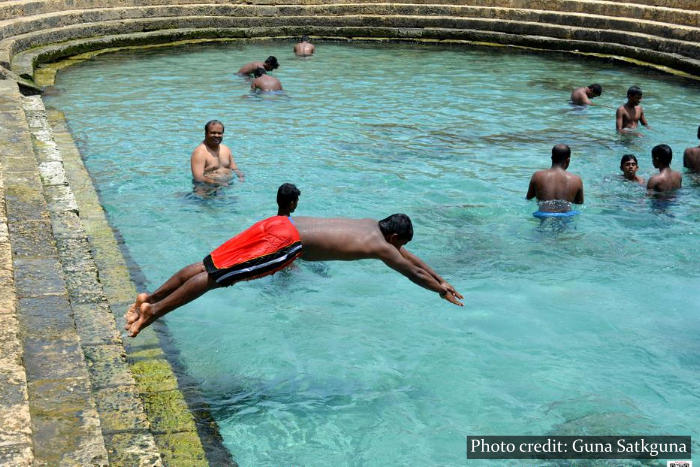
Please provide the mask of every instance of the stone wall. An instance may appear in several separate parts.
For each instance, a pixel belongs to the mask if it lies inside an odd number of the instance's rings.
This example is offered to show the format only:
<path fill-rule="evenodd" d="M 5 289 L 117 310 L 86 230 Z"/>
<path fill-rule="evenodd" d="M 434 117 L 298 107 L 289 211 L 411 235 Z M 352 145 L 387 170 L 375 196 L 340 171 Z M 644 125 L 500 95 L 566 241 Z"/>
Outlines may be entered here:
<path fill-rule="evenodd" d="M 150 44 L 192 39 L 286 37 L 307 34 L 316 38 L 384 38 L 398 40 L 461 41 L 485 42 L 584 53 L 604 54 L 666 67 L 700 77 L 700 3 L 696 0 L 640 0 L 624 2 L 589 0 L 408 0 L 387 3 L 376 0 L 252 0 L 242 1 L 210 0 L 25 0 L 0 1 L 0 76 L 16 79 L 22 77 L 25 88 L 31 88 L 35 64 L 83 52 L 117 46 Z"/>

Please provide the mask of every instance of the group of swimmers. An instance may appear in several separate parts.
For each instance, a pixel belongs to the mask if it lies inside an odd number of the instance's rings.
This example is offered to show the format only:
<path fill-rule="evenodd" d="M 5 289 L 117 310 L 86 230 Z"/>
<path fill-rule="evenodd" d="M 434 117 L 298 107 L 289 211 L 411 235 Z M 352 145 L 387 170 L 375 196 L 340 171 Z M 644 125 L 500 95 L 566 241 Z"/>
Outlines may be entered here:
<path fill-rule="evenodd" d="M 276 56 L 270 56 L 264 61 L 256 61 L 245 64 L 238 70 L 237 75 L 251 79 L 251 91 L 269 92 L 282 91 L 283 89 L 280 80 L 267 74 L 269 72 L 278 68 L 279 64 Z M 308 57 L 314 54 L 315 50 L 315 46 L 309 42 L 308 36 L 304 35 L 294 46 L 293 50 L 296 56 L 301 57 Z"/>
<path fill-rule="evenodd" d="M 442 298 L 461 307 L 463 296 L 450 284 L 422 260 L 408 251 L 404 246 L 414 237 L 411 219 L 406 214 L 394 214 L 382 220 L 333 218 L 291 217 L 297 206 L 300 192 L 294 184 L 285 183 L 279 187 L 277 194 L 278 215 L 260 221 L 227 241 L 200 261 L 182 268 L 151 294 L 141 292 L 125 314 L 126 328 L 131 338 L 160 317 L 213 289 L 270 275 L 288 266 L 298 258 L 312 261 L 378 259 L 423 288 L 436 292 Z M 580 177 L 566 171 L 570 164 L 571 150 L 566 144 L 557 144 L 552 148 L 551 168 L 534 172 L 531 178 L 526 199 L 537 198 L 541 214 L 557 214 L 569 211 L 569 203 L 580 204 L 584 202 L 583 183 Z M 229 148 L 223 144 L 224 124 L 217 120 L 206 122 L 204 139 L 191 154 L 191 169 L 194 183 L 225 187 L 234 173 L 243 182 L 245 177 L 236 164 Z M 651 150 L 653 165 L 660 171 L 647 182 L 648 191 L 667 192 L 680 188 L 682 181 L 681 173 L 671 170 L 672 150 L 667 144 L 659 144 Z M 638 123 L 648 126 L 641 104 L 642 90 L 633 85 L 627 92 L 627 102 L 616 110 L 616 130 L 622 132 L 637 128 Z M 276 58 L 271 56 L 263 62 L 252 62 L 242 66 L 238 73 L 245 76 L 255 74 L 250 89 L 266 91 L 282 90 L 280 81 L 265 74 L 279 66 Z M 573 90 L 570 101 L 577 105 L 591 105 L 591 99 L 602 95 L 602 88 L 598 83 Z M 644 185 L 644 180 L 636 174 L 638 162 L 634 154 L 623 155 L 620 165 L 625 179 Z M 700 172 L 700 146 L 684 150 L 684 165 L 691 170 Z M 303 56 L 313 54 L 314 48 L 305 35 L 294 47 L 294 53 Z"/>
<path fill-rule="evenodd" d="M 538 217 L 547 217 L 548 213 L 560 214 L 570 209 L 569 203 L 580 204 L 584 203 L 583 182 L 579 176 L 566 172 L 570 162 L 571 150 L 566 144 L 558 144 L 553 147 L 551 156 L 552 164 L 550 169 L 537 171 L 531 178 L 526 199 L 536 198 L 539 203 L 539 210 L 534 214 Z M 669 192 L 682 187 L 682 174 L 671 169 L 672 149 L 666 144 L 658 144 L 651 151 L 652 165 L 660 171 L 646 182 L 647 191 L 659 193 Z M 637 128 L 639 124 L 649 127 L 641 103 L 643 95 L 641 87 L 633 86 L 627 90 L 627 101 L 616 110 L 616 132 L 626 133 Z M 577 105 L 593 105 L 592 99 L 602 94 L 602 87 L 599 83 L 573 89 L 570 97 L 571 103 Z M 632 154 L 626 154 L 621 157 L 620 166 L 624 179 L 644 185 L 646 181 L 636 174 L 639 166 L 637 158 Z M 700 146 L 686 149 L 684 153 L 684 166 L 693 172 L 700 172 Z M 700 127 L 698 127 L 698 137 L 700 140 Z"/>

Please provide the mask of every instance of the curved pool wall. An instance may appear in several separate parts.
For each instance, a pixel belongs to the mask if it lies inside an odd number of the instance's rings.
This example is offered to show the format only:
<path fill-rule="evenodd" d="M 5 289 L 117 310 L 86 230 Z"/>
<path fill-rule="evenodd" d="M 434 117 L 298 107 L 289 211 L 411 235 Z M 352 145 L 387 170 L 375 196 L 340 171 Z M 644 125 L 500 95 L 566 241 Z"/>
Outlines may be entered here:
<path fill-rule="evenodd" d="M 116 321 L 135 292 L 127 265 L 60 113 L 46 112 L 39 97 L 21 97 L 42 92 L 35 73 L 36 65 L 85 52 L 124 46 L 164 44 L 184 40 L 219 40 L 297 36 L 303 33 L 326 39 L 418 40 L 470 44 L 483 42 L 596 55 L 655 67 L 696 79 L 699 74 L 700 4 L 695 0 L 638 0 L 634 2 L 497 0 L 469 2 L 439 0 L 383 3 L 367 1 L 248 2 L 244 3 L 140 0 L 21 0 L 0 2 L 0 133 L 5 143 L 0 158 L 0 330 L 0 427 L 0 465 L 56 464 L 207 465 L 205 446 L 216 451 L 197 428 L 156 334 L 146 333 L 126 354 Z"/>
<path fill-rule="evenodd" d="M 321 38 L 364 39 L 372 38 L 437 41 L 473 41 L 584 53 L 601 54 L 663 67 L 700 77 L 700 4 L 694 0 L 636 0 L 625 2 L 589 0 L 409 0 L 387 3 L 374 0 L 339 1 L 301 0 L 294 1 L 256 0 L 244 2 L 180 0 L 166 2 L 155 0 L 16 0 L 0 2 L 0 75 L 24 80 L 23 85 L 28 92 L 32 87 L 33 70 L 37 62 L 53 60 L 83 52 L 117 46 L 161 43 L 189 39 L 285 37 L 306 34 Z"/>

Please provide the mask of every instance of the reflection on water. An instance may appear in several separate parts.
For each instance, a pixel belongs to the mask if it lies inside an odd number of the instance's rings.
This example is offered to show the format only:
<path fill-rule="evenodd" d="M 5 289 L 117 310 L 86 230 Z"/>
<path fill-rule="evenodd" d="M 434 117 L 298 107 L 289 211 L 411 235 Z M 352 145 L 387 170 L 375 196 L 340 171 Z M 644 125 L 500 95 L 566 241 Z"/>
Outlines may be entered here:
<path fill-rule="evenodd" d="M 291 43 L 263 42 L 104 55 L 58 75 L 61 93 L 46 100 L 64 110 L 108 214 L 152 288 L 255 222 L 276 213 L 275 193 L 281 182 L 293 182 L 302 190 L 297 215 L 380 219 L 394 212 L 407 212 L 414 222 L 414 239 L 407 246 L 465 295 L 465 308 L 453 307 L 377 261 L 303 263 L 272 276 L 212 291 L 164 319 L 187 373 L 202 388 L 203 406 L 211 406 L 227 446 L 241 465 L 464 465 L 464 435 L 477 433 L 548 434 L 674 433 L 698 436 L 697 322 L 698 283 L 700 181 L 688 175 L 673 199 L 648 198 L 645 188 L 619 180 L 619 158 L 630 151 L 638 156 L 640 177 L 653 175 L 650 148 L 664 141 L 678 154 L 695 142 L 696 129 L 678 116 L 700 114 L 699 86 L 601 62 L 573 61 L 514 52 L 425 46 L 321 43 L 313 60 L 294 60 Z M 535 203 L 524 200 L 532 172 L 550 166 L 551 147 L 558 142 L 572 146 L 570 171 L 583 177 L 586 205 L 571 219 L 534 219 Z M 226 124 L 225 140 L 247 180 L 200 196 L 192 191 L 189 155 L 201 138 L 201 125 L 214 117 Z M 230 73 L 245 62 L 275 54 L 283 64 L 275 73 L 291 97 L 248 95 L 248 83 Z M 644 137 L 615 134 L 615 111 L 632 83 L 645 89 L 644 108 L 653 130 L 640 129 Z M 592 82 L 601 82 L 605 92 L 586 110 L 569 107 L 570 89 Z M 157 93 L 147 86 L 167 71 Z"/>

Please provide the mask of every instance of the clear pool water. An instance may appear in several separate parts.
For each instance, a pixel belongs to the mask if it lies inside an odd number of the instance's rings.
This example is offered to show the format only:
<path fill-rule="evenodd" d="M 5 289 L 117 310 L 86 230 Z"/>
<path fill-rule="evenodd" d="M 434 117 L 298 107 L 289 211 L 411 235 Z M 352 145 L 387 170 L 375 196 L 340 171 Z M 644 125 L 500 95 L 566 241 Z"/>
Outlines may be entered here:
<path fill-rule="evenodd" d="M 313 59 L 295 59 L 290 41 L 196 46 L 105 55 L 59 74 L 59 95 L 46 100 L 64 112 L 109 214 L 152 290 L 183 265 L 200 260 L 213 248 L 257 220 L 275 214 L 275 191 L 281 182 L 294 182 L 302 190 L 298 215 L 381 218 L 396 211 L 412 216 L 416 234 L 409 247 L 465 294 L 465 308 L 454 307 L 375 261 L 304 263 L 269 278 L 215 290 L 164 319 L 187 372 L 200 385 L 227 447 L 242 466 L 417 465 L 494 465 L 465 459 L 465 435 L 700 434 L 700 371 L 699 271 L 700 180 L 685 173 L 684 186 L 671 202 L 657 203 L 642 188 L 619 180 L 619 158 L 628 151 L 639 156 L 641 176 L 653 174 L 649 149 L 660 142 L 673 146 L 675 169 L 681 170 L 683 149 L 694 144 L 700 110 L 700 87 L 671 77 L 601 62 L 496 49 L 440 48 L 430 46 L 321 43 Z M 547 166 L 554 143 L 569 143 L 573 152 L 570 170 L 583 176 L 586 200 L 582 214 L 569 223 L 541 223 L 530 215 L 537 207 L 524 199 L 531 173 Z M 226 124 L 225 140 L 247 178 L 205 201 L 192 196 L 189 154 L 203 136 L 202 124 L 215 117 Z M 276 54 L 282 66 L 274 73 L 282 82 L 287 96 L 252 97 L 245 82 L 233 74 L 242 63 Z M 643 87 L 646 116 L 653 128 L 623 139 L 614 133 L 614 113 L 632 83 Z M 566 104 L 572 87 L 599 81 L 605 89 L 596 106 L 583 110 Z"/>

